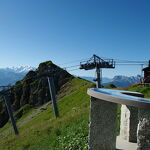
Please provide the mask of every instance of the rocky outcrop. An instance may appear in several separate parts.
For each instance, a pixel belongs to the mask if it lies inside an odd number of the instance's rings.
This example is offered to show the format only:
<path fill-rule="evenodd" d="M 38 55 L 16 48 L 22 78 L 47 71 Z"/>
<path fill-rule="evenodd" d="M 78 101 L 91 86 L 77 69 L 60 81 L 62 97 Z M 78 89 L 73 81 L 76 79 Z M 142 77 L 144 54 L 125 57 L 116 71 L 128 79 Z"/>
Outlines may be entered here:
<path fill-rule="evenodd" d="M 15 85 L 12 87 L 11 92 L 12 93 L 8 93 L 13 107 L 14 111 L 16 111 L 26 104 L 28 104 L 32 107 L 38 106 L 43 104 L 49 101 L 50 100 L 50 96 L 47 78 L 47 76 L 53 76 L 56 89 L 56 92 L 59 91 L 60 87 L 66 83 L 68 81 L 74 77 L 71 75 L 66 71 L 54 64 L 50 61 L 48 61 L 40 64 L 36 71 L 29 71 L 26 75 L 23 80 L 17 81 Z M 8 115 L 5 106 L 4 102 L 0 101 L 0 127 L 2 127 L 8 120 Z"/>

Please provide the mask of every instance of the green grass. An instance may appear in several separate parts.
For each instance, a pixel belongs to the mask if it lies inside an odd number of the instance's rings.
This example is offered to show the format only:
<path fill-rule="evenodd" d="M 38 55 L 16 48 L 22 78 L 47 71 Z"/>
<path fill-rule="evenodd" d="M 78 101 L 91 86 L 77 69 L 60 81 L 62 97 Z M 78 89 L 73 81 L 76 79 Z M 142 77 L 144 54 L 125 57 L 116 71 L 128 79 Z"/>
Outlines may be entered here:
<path fill-rule="evenodd" d="M 33 118 L 23 125 L 18 128 L 20 133 L 18 136 L 14 136 L 13 132 L 10 134 L 0 139 L 0 150 L 88 150 L 88 143 L 89 121 L 90 98 L 87 94 L 87 88 L 93 87 L 93 84 L 89 82 L 80 79 L 74 78 L 63 86 L 60 94 L 62 98 L 58 100 L 60 116 L 57 120 L 54 116 L 52 106 L 49 106 L 47 110 L 40 112 L 37 116 Z M 146 87 L 131 87 L 125 90 L 138 91 L 144 93 L 146 97 L 150 97 L 150 91 L 149 93 L 150 88 Z M 38 108 L 34 109 L 29 109 L 29 111 L 23 114 L 23 115 L 20 119 L 16 122 L 19 123 L 27 117 L 36 111 Z M 117 134 L 119 134 L 120 126 L 120 111 L 121 105 L 118 105 L 117 122 Z M 0 133 L 5 132 L 10 126 L 8 122 L 1 130 L 0 128 Z"/>
<path fill-rule="evenodd" d="M 86 92 L 87 92 L 87 88 L 94 86 L 92 85 L 94 84 L 78 79 L 73 79 L 67 84 L 71 84 L 71 88 L 72 88 L 71 92 L 66 96 L 59 100 L 59 104 L 58 102 L 59 108 L 60 116 L 57 120 L 54 116 L 52 107 L 42 112 L 36 117 L 29 121 L 25 124 L 19 128 L 20 133 L 18 136 L 14 136 L 13 133 L 0 140 L 0 150 L 66 150 L 87 149 L 88 136 L 89 110 L 89 97 Z M 24 115 L 26 116 L 21 116 L 24 118 L 26 117 L 28 113 Z M 19 122 L 23 119 L 21 118 L 17 121 Z M 8 123 L 4 128 L 8 127 Z M 33 112 L 33 109 L 32 111 L 29 112 Z M 2 132 L 5 130 L 1 131 Z"/>
<path fill-rule="evenodd" d="M 148 86 L 143 87 L 145 86 L 131 86 L 125 89 L 127 90 L 134 91 L 138 92 L 143 93 L 145 98 L 150 98 L 150 87 Z"/>

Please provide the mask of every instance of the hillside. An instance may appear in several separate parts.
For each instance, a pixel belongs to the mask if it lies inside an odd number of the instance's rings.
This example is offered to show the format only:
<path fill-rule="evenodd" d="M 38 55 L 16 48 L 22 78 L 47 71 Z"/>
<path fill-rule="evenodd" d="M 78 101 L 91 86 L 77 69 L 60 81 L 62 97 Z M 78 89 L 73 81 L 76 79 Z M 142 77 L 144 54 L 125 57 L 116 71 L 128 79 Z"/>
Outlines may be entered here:
<path fill-rule="evenodd" d="M 17 137 L 14 134 L 9 123 L 7 123 L 4 127 L 0 129 L 0 150 L 70 150 L 88 150 L 88 142 L 89 120 L 89 109 L 90 99 L 86 92 L 87 92 L 87 88 L 95 86 L 93 84 L 84 80 L 76 78 L 73 78 L 62 86 L 59 91 L 57 95 L 60 114 L 60 117 L 56 119 L 54 116 L 52 107 L 50 102 L 38 107 L 34 108 L 28 108 L 28 109 L 21 118 L 17 120 L 17 125 L 19 128 L 20 133 Z M 139 91 L 146 95 L 146 97 L 150 97 L 150 87 L 142 87 L 132 86 L 125 90 Z M 120 107 L 119 105 L 118 114 L 118 131 L 119 129 Z"/>
<path fill-rule="evenodd" d="M 85 81 L 81 79 L 75 78 L 64 70 L 49 61 L 40 64 L 37 70 L 31 71 L 25 76 L 23 80 L 18 81 L 12 88 L 11 93 L 7 93 L 10 98 L 14 108 L 15 112 L 15 117 L 17 121 L 17 125 L 19 129 L 20 134 L 16 137 L 13 132 L 10 123 L 6 121 L 8 121 L 8 115 L 5 107 L 3 101 L 0 101 L 0 123 L 2 128 L 0 128 L 0 150 L 27 150 L 31 149 L 32 150 L 36 149 L 43 150 L 49 149 L 56 150 L 54 149 L 62 150 L 71 148 L 72 149 L 87 149 L 87 145 L 89 109 L 89 96 L 86 94 L 87 88 L 94 86 L 92 83 Z M 47 74 L 49 70 L 54 73 L 54 80 L 57 92 L 57 97 L 60 115 L 60 117 L 56 119 L 54 116 L 53 111 L 51 104 L 47 81 L 46 82 L 45 73 Z"/>
<path fill-rule="evenodd" d="M 143 93 L 145 98 L 150 98 L 150 87 L 148 86 L 143 87 L 145 86 L 139 86 L 135 84 L 135 85 L 130 86 L 126 88 L 123 89 L 125 90 L 134 91 L 138 92 Z"/>
<path fill-rule="evenodd" d="M 13 106 L 14 111 L 17 111 L 22 107 L 28 104 L 31 108 L 42 105 L 50 100 L 50 94 L 48 85 L 47 76 L 52 75 L 53 75 L 56 91 L 57 92 L 58 92 L 62 85 L 63 85 L 74 77 L 66 71 L 57 66 L 50 61 L 49 61 L 39 64 L 39 67 L 34 71 L 29 71 L 23 79 L 19 81 L 17 81 L 15 85 L 11 88 L 11 92 L 8 91 L 7 94 L 8 95 Z M 8 120 L 8 116 L 6 108 L 4 104 L 4 102 L 0 101 L 0 127 L 2 127 Z M 19 113 L 15 116 L 18 118 L 22 116 L 22 112 Z"/>
<path fill-rule="evenodd" d="M 17 125 L 21 125 L 19 127 L 20 134 L 18 136 L 14 136 L 13 132 L 5 132 L 10 130 L 10 126 L 8 122 L 0 131 L 0 138 L 1 136 L 0 145 L 0 150 L 44 150 L 66 150 L 71 149 L 69 150 L 82 149 L 87 149 L 87 143 L 89 115 L 89 97 L 86 93 L 87 89 L 88 88 L 93 86 L 93 84 L 86 81 L 80 80 L 82 79 L 73 78 L 61 87 L 57 96 L 59 100 L 58 104 L 59 106 L 60 116 L 58 119 L 54 119 L 53 110 L 49 102 L 45 105 L 43 105 L 43 109 L 40 107 L 31 109 L 26 113 L 17 121 Z M 29 116 L 37 113 L 37 115 L 33 116 L 30 118 Z M 25 122 L 22 125 L 21 122 Z M 26 119 L 30 120 L 25 121 Z"/>

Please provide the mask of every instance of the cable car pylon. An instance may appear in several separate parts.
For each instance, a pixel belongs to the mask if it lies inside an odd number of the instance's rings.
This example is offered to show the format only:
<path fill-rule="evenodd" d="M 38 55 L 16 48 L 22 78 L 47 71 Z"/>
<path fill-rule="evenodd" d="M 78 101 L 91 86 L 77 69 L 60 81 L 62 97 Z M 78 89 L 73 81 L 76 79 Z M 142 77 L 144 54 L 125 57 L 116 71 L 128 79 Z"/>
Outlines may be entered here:
<path fill-rule="evenodd" d="M 115 61 L 112 59 L 103 59 L 98 56 L 94 54 L 89 60 L 80 62 L 80 69 L 89 70 L 96 69 L 96 71 L 97 77 L 95 81 L 97 82 L 97 88 L 101 88 L 102 86 L 102 82 L 101 84 L 102 80 L 101 81 L 102 77 L 102 68 L 115 68 Z"/>

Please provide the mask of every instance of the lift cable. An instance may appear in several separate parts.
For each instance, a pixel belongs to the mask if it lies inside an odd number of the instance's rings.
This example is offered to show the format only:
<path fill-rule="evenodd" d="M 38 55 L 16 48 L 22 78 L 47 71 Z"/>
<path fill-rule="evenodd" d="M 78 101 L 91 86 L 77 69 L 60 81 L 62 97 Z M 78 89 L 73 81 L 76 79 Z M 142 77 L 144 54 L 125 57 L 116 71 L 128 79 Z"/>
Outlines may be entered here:
<path fill-rule="evenodd" d="M 140 65 L 148 65 L 146 64 L 133 64 L 135 63 L 131 64 L 132 63 L 128 64 L 122 64 L 116 63 L 116 65 L 127 65 L 132 66 L 137 65 L 135 66 Z"/>
<path fill-rule="evenodd" d="M 75 66 L 71 66 L 63 67 L 64 70 L 65 68 L 65 70 L 69 68 L 79 67 L 81 65 L 73 65 Z"/>
<path fill-rule="evenodd" d="M 76 60 L 72 60 L 74 61 L 66 62 L 61 64 L 57 64 L 60 65 L 73 64 L 73 63 L 83 61 L 90 59 L 88 58 L 83 58 L 85 59 Z"/>
<path fill-rule="evenodd" d="M 116 65 L 146 65 L 149 63 L 146 61 L 140 61 L 132 60 L 134 61 L 130 60 L 126 60 L 112 59 L 114 60 Z M 77 65 L 63 67 L 63 69 L 67 70 L 69 68 L 79 67 L 80 65 L 77 64 Z M 91 61 L 91 58 L 87 59 L 89 60 L 85 59 L 81 59 L 83 63 L 84 62 Z M 100 58 L 104 59 L 106 62 L 106 60 L 110 60 L 110 58 L 102 57 Z M 74 62 L 79 62 L 79 60 L 75 60 L 77 61 L 71 61 Z M 69 62 L 65 64 L 70 64 L 70 62 Z"/>
<path fill-rule="evenodd" d="M 72 71 L 81 70 L 79 68 L 75 68 L 77 69 L 67 70 L 68 72 Z"/>

